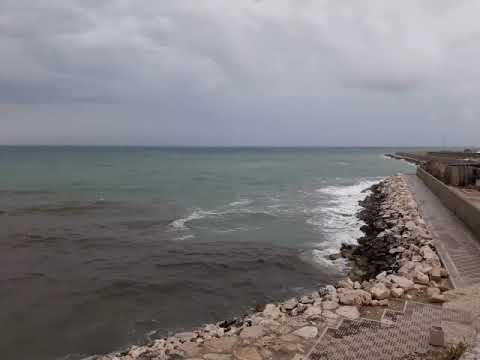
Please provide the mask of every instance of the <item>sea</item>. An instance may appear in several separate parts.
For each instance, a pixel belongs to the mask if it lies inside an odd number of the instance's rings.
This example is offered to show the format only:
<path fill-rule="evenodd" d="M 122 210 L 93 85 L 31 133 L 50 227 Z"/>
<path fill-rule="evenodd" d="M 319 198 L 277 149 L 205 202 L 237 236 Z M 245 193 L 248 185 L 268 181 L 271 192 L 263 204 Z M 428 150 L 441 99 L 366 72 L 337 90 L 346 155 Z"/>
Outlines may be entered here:
<path fill-rule="evenodd" d="M 0 351 L 2 359 L 49 359 L 76 360 L 95 354 L 109 352 L 205 324 L 242 315 L 258 305 L 309 292 L 340 278 L 349 267 L 343 260 L 330 260 L 328 255 L 337 253 L 342 243 L 354 243 L 361 236 L 357 202 L 365 197 L 370 186 L 389 175 L 414 172 L 416 168 L 406 162 L 385 158 L 384 153 L 405 150 L 388 148 L 275 148 L 103 147 L 27 147 L 0 147 Z"/>

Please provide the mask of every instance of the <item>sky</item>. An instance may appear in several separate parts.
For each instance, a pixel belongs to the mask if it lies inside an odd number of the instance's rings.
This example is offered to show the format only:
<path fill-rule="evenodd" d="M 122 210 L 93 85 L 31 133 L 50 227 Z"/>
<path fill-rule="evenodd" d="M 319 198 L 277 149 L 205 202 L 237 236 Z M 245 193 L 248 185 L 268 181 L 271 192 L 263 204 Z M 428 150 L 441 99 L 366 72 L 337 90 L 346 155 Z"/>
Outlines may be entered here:
<path fill-rule="evenodd" d="M 374 0 L 82 0 L 0 0 L 0 144 L 192 145 L 369 146 L 436 146 L 441 145 L 480 146 L 480 0 L 412 0 L 396 1 Z"/>

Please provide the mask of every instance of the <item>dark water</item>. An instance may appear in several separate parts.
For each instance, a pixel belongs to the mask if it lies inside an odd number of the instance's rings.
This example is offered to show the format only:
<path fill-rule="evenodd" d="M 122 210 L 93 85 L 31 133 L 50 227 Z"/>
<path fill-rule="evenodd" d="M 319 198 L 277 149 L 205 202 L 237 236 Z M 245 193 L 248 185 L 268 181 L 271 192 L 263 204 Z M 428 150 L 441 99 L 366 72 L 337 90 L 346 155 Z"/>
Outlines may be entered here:
<path fill-rule="evenodd" d="M 337 251 L 342 241 L 353 242 L 359 234 L 359 223 L 355 216 L 362 190 L 382 177 L 401 171 L 412 172 L 413 168 L 404 163 L 383 158 L 382 154 L 393 149 L 246 149 L 128 148 L 0 147 L 0 283 L 0 351 L 3 359 L 40 359 L 75 358 L 114 350 L 144 339 L 147 333 L 155 336 L 240 314 L 256 304 L 271 300 L 280 300 L 334 280 L 342 274 L 343 263 L 326 261 L 325 255 Z"/>

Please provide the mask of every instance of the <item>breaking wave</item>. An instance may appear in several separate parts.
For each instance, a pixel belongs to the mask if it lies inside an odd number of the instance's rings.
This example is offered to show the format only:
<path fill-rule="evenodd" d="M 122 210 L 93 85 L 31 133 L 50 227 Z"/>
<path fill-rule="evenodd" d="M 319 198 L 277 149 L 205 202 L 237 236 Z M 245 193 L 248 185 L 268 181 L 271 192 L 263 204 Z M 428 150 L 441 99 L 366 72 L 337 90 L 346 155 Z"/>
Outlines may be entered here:
<path fill-rule="evenodd" d="M 360 228 L 364 223 L 355 216 L 361 208 L 359 202 L 367 196 L 367 190 L 381 179 L 373 179 L 371 180 L 362 180 L 352 185 L 342 185 L 328 186 L 315 190 L 319 197 L 319 205 L 310 209 L 310 216 L 307 220 L 307 223 L 317 228 L 325 236 L 325 241 L 319 243 L 313 251 L 314 256 L 319 262 L 324 262 L 326 257 L 331 254 L 338 253 L 342 243 L 355 244 L 358 238 L 362 236 Z"/>

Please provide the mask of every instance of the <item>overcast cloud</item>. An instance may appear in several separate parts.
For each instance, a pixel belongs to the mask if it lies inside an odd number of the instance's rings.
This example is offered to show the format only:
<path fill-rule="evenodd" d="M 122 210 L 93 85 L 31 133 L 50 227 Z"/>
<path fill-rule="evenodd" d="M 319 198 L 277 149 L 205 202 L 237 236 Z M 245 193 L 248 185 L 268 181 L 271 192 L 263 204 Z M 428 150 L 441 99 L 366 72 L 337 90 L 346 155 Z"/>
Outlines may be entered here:
<path fill-rule="evenodd" d="M 0 143 L 72 144 L 231 145 L 439 145 L 444 134 L 450 145 L 480 145 L 480 20 L 480 2 L 476 0 L 414 0 L 396 1 L 374 0 L 161 0 L 0 0 Z"/>

